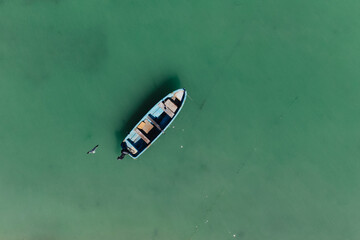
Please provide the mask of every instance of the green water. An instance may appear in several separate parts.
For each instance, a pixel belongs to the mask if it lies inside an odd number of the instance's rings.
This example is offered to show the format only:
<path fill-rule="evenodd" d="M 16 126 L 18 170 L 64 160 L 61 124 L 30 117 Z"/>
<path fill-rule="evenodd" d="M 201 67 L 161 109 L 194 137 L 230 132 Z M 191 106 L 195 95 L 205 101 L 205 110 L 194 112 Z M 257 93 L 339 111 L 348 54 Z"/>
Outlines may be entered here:
<path fill-rule="evenodd" d="M 289 1 L 285 0 L 271 1 L 215 0 L 187 1 L 155 0 L 149 1 L 0 0 L 0 240 L 7 240 L 121 239 L 178 240 L 232 239 L 251 240 L 328 240 L 343 239 L 356 240 L 360 238 L 360 162 L 360 94 L 360 34 L 359 1 Z M 181 113 L 164 135 L 136 161 L 129 158 L 118 162 L 119 142 L 148 107 L 169 92 L 180 87 L 187 88 L 189 97 Z M 94 156 L 85 153 L 97 144 L 101 145 Z"/>

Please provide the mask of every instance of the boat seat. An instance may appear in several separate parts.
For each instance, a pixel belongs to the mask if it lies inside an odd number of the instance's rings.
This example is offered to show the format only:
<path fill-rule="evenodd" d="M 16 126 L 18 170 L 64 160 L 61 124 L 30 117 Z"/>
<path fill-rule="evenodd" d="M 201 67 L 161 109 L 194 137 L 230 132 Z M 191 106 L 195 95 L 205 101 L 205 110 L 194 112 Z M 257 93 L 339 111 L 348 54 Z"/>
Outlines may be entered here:
<path fill-rule="evenodd" d="M 162 102 L 161 101 L 158 105 L 166 114 L 172 118 L 173 118 L 175 114 L 170 109 L 163 105 L 165 104 Z"/>
<path fill-rule="evenodd" d="M 165 103 L 166 107 L 170 109 L 171 111 L 175 113 L 178 108 L 170 99 L 166 100 Z"/>
<path fill-rule="evenodd" d="M 126 140 L 124 140 L 124 143 L 126 141 L 126 149 L 128 149 L 132 154 L 136 154 L 138 151 L 137 150 L 130 141 Z"/>
<path fill-rule="evenodd" d="M 154 127 L 153 124 L 152 124 L 146 119 L 140 123 L 138 127 L 138 129 L 140 129 L 144 131 L 145 133 L 149 133 L 150 130 Z"/>
<path fill-rule="evenodd" d="M 142 140 L 145 141 L 146 144 L 149 144 L 150 142 L 150 140 L 137 128 L 135 128 L 135 132 L 139 135 Z"/>
<path fill-rule="evenodd" d="M 161 127 L 160 127 L 156 121 L 152 116 L 150 113 L 147 117 L 150 121 L 153 125 L 154 123 L 154 125 L 158 130 L 162 131 Z"/>

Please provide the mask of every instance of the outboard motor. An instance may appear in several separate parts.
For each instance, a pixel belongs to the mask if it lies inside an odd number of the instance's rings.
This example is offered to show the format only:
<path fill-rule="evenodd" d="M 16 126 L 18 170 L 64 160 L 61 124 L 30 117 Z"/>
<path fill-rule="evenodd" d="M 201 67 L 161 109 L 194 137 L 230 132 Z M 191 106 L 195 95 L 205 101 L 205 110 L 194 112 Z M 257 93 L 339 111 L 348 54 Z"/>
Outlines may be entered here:
<path fill-rule="evenodd" d="M 121 151 L 121 155 L 117 157 L 117 160 L 121 160 L 127 155 L 131 153 L 126 149 L 122 149 Z"/>

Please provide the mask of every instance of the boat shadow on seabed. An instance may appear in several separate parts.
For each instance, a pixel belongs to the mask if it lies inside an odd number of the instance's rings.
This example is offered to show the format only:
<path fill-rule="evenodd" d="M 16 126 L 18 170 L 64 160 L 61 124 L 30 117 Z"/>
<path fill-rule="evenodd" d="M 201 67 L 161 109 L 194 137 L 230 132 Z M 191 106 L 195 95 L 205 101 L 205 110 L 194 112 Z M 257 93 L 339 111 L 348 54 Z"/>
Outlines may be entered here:
<path fill-rule="evenodd" d="M 119 121 L 121 123 L 119 127 L 115 130 L 116 146 L 115 152 L 118 153 L 122 150 L 121 144 L 124 139 L 134 126 L 149 110 L 153 106 L 164 96 L 173 91 L 180 88 L 180 79 L 175 75 L 173 76 L 169 76 L 162 79 L 154 80 L 154 85 L 153 89 L 149 90 L 148 95 L 144 94 L 145 97 L 140 101 L 139 105 L 133 108 L 133 112 L 128 114 L 129 117 L 127 119 L 123 119 Z"/>

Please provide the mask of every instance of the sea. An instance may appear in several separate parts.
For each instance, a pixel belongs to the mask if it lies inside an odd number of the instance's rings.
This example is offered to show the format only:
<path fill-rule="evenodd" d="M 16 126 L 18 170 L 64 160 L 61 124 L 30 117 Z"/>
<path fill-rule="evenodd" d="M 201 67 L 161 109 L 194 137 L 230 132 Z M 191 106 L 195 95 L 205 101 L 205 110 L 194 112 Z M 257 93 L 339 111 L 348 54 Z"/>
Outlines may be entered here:
<path fill-rule="evenodd" d="M 356 240 L 360 239 L 360 38 L 359 0 L 338 1 L 238 0 L 147 0 L 0 0 L 0 240 L 265 240 Z M 137 161 L 127 156 L 122 162 L 117 160 L 124 137 L 153 105 L 167 94 L 179 88 L 185 88 L 188 96 L 183 109 L 165 133 Z M 96 154 L 85 154 L 97 144 Z"/>

